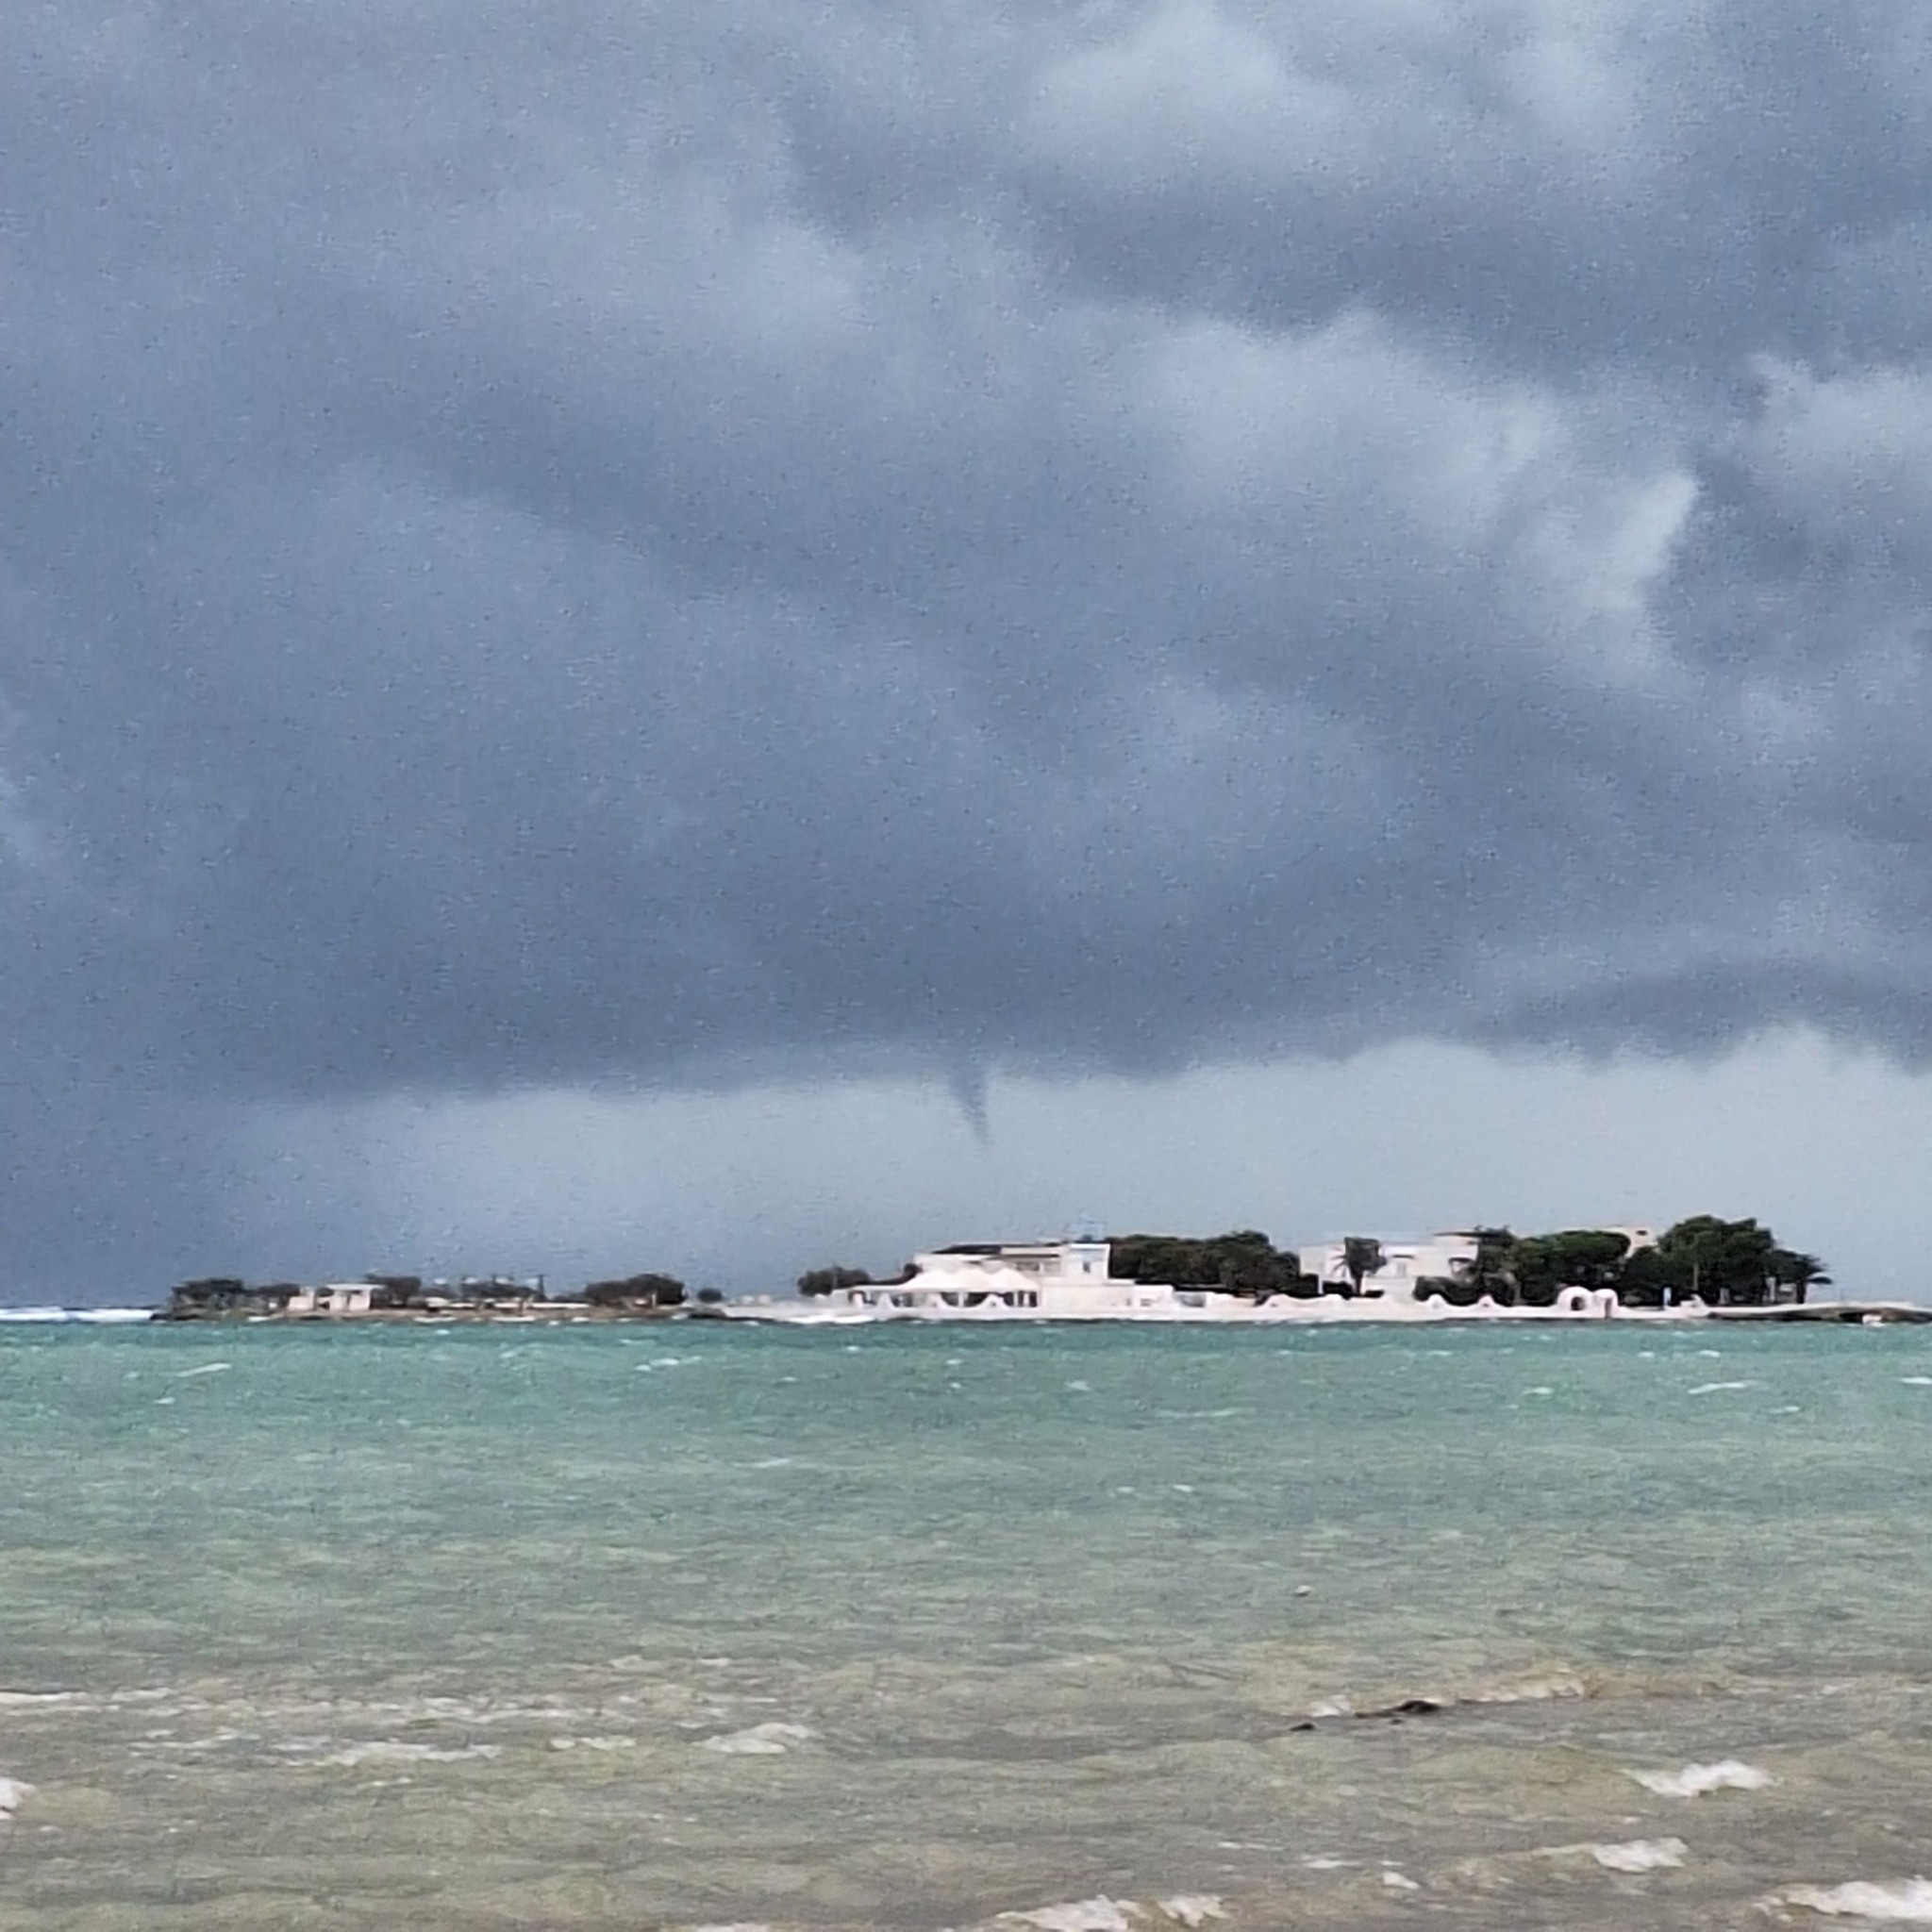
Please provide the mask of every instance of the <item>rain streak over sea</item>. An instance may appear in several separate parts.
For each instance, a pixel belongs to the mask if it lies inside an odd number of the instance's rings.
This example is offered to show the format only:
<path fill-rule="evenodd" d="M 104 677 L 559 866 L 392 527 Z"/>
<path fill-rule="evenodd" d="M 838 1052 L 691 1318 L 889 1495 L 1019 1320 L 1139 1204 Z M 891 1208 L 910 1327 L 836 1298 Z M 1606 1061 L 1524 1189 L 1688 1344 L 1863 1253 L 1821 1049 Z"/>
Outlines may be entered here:
<path fill-rule="evenodd" d="M 0 1327 L 0 1922 L 13 1932 L 260 1928 L 980 1928 L 1121 1932 L 1211 1927 L 1728 1928 L 1932 1920 L 1932 1330 L 1598 1326 L 1296 1332 L 892 1326 L 820 1333 L 691 1323 L 633 1327 Z"/>

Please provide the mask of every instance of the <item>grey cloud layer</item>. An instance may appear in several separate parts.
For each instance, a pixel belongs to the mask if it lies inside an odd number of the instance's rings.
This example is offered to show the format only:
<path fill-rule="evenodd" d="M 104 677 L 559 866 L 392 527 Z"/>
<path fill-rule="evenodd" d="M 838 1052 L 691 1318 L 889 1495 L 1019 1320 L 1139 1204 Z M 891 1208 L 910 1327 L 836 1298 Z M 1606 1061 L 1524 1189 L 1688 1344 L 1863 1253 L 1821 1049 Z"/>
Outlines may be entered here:
<path fill-rule="evenodd" d="M 0 884 L 15 941 L 3 988 L 20 1090 L 79 1119 L 95 1086 L 213 1097 L 691 1075 L 812 1057 L 1160 1068 L 1235 1050 L 1342 1048 L 1394 1034 L 1687 1049 L 1798 1018 L 1920 1056 L 1929 1035 L 1925 587 L 1932 548 L 1932 7 L 1374 4 L 721 8 L 174 4 L 110 9 L 71 0 L 0 23 Z"/>

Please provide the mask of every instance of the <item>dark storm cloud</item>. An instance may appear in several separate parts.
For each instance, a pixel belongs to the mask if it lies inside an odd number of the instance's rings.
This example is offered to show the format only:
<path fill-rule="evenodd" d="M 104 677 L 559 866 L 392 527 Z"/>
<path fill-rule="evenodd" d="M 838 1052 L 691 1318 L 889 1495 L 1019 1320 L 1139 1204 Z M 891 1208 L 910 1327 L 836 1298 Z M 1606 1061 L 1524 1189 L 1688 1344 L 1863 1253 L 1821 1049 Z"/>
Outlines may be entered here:
<path fill-rule="evenodd" d="M 1600 4 L 985 7 L 93 6 L 72 0 L 0 21 L 0 848 L 13 1087 L 49 1168 L 101 1091 L 210 1099 L 693 1076 L 794 1060 L 1163 1068 L 1238 1050 L 1346 1048 L 1392 1035 L 1700 1050 L 1780 1020 L 1812 1021 L 1917 1057 L 1928 1037 L 1925 599 L 1932 530 L 1932 8 Z"/>

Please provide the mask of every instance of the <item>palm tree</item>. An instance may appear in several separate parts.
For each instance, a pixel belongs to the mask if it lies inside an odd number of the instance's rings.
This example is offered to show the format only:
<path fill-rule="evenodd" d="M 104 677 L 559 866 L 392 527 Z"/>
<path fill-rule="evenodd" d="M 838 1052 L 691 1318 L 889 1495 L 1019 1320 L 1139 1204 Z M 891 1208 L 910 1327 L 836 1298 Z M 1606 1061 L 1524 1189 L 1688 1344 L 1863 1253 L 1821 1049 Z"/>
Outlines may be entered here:
<path fill-rule="evenodd" d="M 1771 1277 L 1774 1289 L 1790 1288 L 1796 1304 L 1805 1305 L 1810 1288 L 1832 1286 L 1832 1280 L 1821 1259 L 1815 1256 L 1774 1248 L 1769 1257 Z"/>
<path fill-rule="evenodd" d="M 1343 1243 L 1343 1265 L 1350 1278 L 1352 1295 L 1359 1296 L 1364 1276 L 1379 1272 L 1384 1264 L 1385 1257 L 1381 1243 L 1377 1239 L 1351 1236 L 1345 1238 Z"/>

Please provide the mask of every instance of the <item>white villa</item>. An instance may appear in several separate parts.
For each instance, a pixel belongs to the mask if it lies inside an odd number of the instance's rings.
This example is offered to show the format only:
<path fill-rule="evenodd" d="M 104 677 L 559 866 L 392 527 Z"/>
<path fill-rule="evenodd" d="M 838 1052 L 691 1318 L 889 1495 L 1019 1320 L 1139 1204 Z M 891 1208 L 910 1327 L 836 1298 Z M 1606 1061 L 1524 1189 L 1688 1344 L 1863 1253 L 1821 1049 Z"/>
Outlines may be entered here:
<path fill-rule="evenodd" d="M 1239 1297 L 1179 1292 L 1172 1286 L 1115 1278 L 1110 1274 L 1110 1244 L 1102 1239 L 1008 1243 L 964 1243 L 916 1255 L 908 1279 L 837 1290 L 823 1298 L 826 1309 L 854 1313 L 999 1317 L 1021 1312 L 1044 1319 L 1078 1319 L 1170 1312 L 1184 1307 L 1199 1310 L 1210 1303 L 1235 1304 Z"/>
<path fill-rule="evenodd" d="M 1457 1280 L 1474 1266 L 1478 1254 L 1478 1237 L 1473 1229 L 1437 1232 L 1418 1241 L 1380 1241 L 1381 1265 L 1364 1274 L 1360 1290 L 1362 1297 L 1414 1301 L 1427 1292 L 1417 1285 L 1431 1280 Z M 1324 1291 L 1353 1292 L 1354 1284 L 1347 1265 L 1347 1242 L 1338 1241 L 1301 1248 L 1298 1252 L 1300 1272 L 1316 1279 Z"/>

